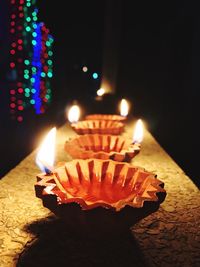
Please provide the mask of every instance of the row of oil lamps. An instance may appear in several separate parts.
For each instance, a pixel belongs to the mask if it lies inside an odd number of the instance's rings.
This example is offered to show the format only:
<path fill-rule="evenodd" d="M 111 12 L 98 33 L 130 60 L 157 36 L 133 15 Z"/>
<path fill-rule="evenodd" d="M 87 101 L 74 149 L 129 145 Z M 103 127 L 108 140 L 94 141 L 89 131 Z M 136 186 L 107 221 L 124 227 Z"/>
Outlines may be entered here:
<path fill-rule="evenodd" d="M 125 155 L 119 156 L 121 150 L 130 156 L 125 161 L 129 161 L 140 151 L 140 145 L 143 139 L 143 123 L 141 119 L 137 120 L 133 133 L 133 140 L 127 140 L 119 135 L 124 131 L 124 124 L 129 112 L 129 104 L 126 99 L 122 99 L 119 106 L 120 114 L 91 114 L 86 116 L 84 120 L 79 121 L 81 114 L 81 110 L 78 104 L 72 105 L 67 111 L 67 117 L 72 128 L 79 136 L 65 143 L 65 150 L 74 158 L 82 158 L 84 159 L 93 157 L 98 158 L 107 159 L 117 153 L 119 157 L 115 157 L 115 160 L 120 161 L 124 161 Z M 56 135 L 56 128 L 54 127 L 47 135 L 43 142 L 37 155 L 36 163 L 42 171 L 49 169 L 49 170 L 53 170 L 55 149 Z"/>
<path fill-rule="evenodd" d="M 70 203 L 78 203 L 82 210 L 89 210 L 98 207 L 109 208 L 118 212 L 126 206 L 130 206 L 134 208 L 142 208 L 145 202 L 158 202 L 158 197 L 157 193 L 164 192 L 163 186 L 163 182 L 159 180 L 155 174 L 147 171 L 143 168 L 134 166 L 130 162 L 134 156 L 138 154 L 140 150 L 141 143 L 143 139 L 143 124 L 141 120 L 138 120 L 134 129 L 133 139 L 126 138 L 121 135 L 124 129 L 129 109 L 128 102 L 123 98 L 120 105 L 120 115 L 116 114 L 88 114 L 83 120 L 79 120 L 80 116 L 80 109 L 78 105 L 71 106 L 67 114 L 68 120 L 72 129 L 77 133 L 75 137 L 68 140 L 63 144 L 63 148 L 73 159 L 67 162 L 58 164 L 54 168 L 54 160 L 56 137 L 56 128 L 51 129 L 40 146 L 36 159 L 37 165 L 42 169 L 43 173 L 37 175 L 37 182 L 35 186 L 36 196 L 43 199 L 43 204 L 49 196 L 55 199 L 54 203 L 58 209 L 61 205 L 67 205 Z M 46 203 L 45 205 L 51 209 Z"/>

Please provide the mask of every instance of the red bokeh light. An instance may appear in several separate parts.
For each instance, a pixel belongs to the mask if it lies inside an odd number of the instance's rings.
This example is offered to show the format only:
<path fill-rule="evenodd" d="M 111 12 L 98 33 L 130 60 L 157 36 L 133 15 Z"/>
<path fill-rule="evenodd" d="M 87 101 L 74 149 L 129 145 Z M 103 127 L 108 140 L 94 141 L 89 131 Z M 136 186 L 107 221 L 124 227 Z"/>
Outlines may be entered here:
<path fill-rule="evenodd" d="M 14 68 L 15 67 L 15 63 L 13 62 L 11 62 L 10 65 L 11 68 Z"/>
<path fill-rule="evenodd" d="M 16 104 L 15 103 L 11 103 L 10 106 L 11 108 L 15 108 L 16 106 Z"/>
<path fill-rule="evenodd" d="M 46 73 L 48 70 L 48 66 L 45 65 L 43 68 Z"/>
<path fill-rule="evenodd" d="M 15 93 L 15 90 L 11 89 L 13 90 L 10 90 L 10 94 L 13 95 L 15 95 L 16 91 Z"/>
<path fill-rule="evenodd" d="M 23 117 L 22 116 L 18 116 L 17 118 L 18 122 L 22 122 L 23 121 Z"/>
<path fill-rule="evenodd" d="M 23 106 L 18 106 L 18 110 L 22 111 L 24 108 Z"/>
<path fill-rule="evenodd" d="M 15 54 L 15 50 L 13 48 L 11 51 L 10 49 L 10 54 L 14 55 Z"/>
<path fill-rule="evenodd" d="M 20 94 L 23 93 L 23 88 L 18 88 L 18 91 Z"/>
<path fill-rule="evenodd" d="M 22 44 L 23 42 L 23 40 L 22 39 L 18 39 L 17 43 L 18 41 L 18 44 Z"/>

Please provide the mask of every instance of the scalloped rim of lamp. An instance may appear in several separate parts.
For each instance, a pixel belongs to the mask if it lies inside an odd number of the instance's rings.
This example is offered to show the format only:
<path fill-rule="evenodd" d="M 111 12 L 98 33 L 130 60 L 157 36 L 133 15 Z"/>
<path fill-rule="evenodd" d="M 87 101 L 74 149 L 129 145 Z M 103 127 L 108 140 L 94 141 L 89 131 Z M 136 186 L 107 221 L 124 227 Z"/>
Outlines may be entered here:
<path fill-rule="evenodd" d="M 108 134 L 117 135 L 121 134 L 124 129 L 124 127 L 125 125 L 121 122 L 106 120 L 82 120 L 71 124 L 72 129 L 78 134 Z"/>
<path fill-rule="evenodd" d="M 124 116 L 113 114 L 90 114 L 85 116 L 85 120 L 108 120 L 122 122 L 126 120 L 127 118 L 128 117 Z"/>
<path fill-rule="evenodd" d="M 121 163 L 110 160 L 91 159 L 89 160 L 73 160 L 64 164 L 60 167 L 56 168 L 54 173 L 50 175 L 40 174 L 36 177 L 38 181 L 35 185 L 36 195 L 41 198 L 46 195 L 55 195 L 57 200 L 57 205 L 72 203 L 78 203 L 83 210 L 89 210 L 98 207 L 102 207 L 118 211 L 122 210 L 125 206 L 130 206 L 136 208 L 142 208 L 146 201 L 156 202 L 159 200 L 157 194 L 163 192 L 165 194 L 164 183 L 158 179 L 155 174 L 147 171 L 144 168 L 133 166 L 127 163 Z"/>
<path fill-rule="evenodd" d="M 130 162 L 132 158 L 134 158 L 140 151 L 141 144 L 137 143 L 132 143 L 132 140 L 130 140 L 121 136 L 112 135 L 90 134 L 86 134 L 70 139 L 65 142 L 64 148 L 67 153 L 73 158 L 81 159 L 85 159 L 96 158 L 105 160 L 110 159 L 121 162 L 125 161 L 126 162 Z"/>

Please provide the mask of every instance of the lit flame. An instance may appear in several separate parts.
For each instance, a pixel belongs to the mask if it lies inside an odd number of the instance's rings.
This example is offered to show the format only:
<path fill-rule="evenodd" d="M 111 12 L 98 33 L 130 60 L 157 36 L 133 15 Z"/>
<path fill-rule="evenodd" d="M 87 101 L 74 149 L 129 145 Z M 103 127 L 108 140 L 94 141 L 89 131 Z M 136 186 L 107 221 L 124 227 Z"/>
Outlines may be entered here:
<path fill-rule="evenodd" d="M 77 122 L 79 120 L 80 116 L 80 109 L 78 105 L 74 105 L 69 109 L 68 114 L 68 120 L 72 123 Z"/>
<path fill-rule="evenodd" d="M 103 96 L 105 93 L 105 89 L 103 88 L 101 88 L 97 90 L 97 95 L 99 96 Z"/>
<path fill-rule="evenodd" d="M 56 127 L 55 127 L 51 129 L 44 139 L 42 143 L 39 148 L 39 150 L 36 157 L 36 163 L 41 170 L 41 171 L 46 172 L 52 171 L 53 170 L 55 154 L 55 150 L 56 134 Z"/>
<path fill-rule="evenodd" d="M 141 119 L 139 119 L 136 124 L 133 137 L 133 143 L 141 143 L 143 139 L 143 123 Z"/>
<path fill-rule="evenodd" d="M 122 99 L 120 103 L 120 112 L 121 116 L 125 116 L 124 117 L 128 115 L 129 109 L 129 105 L 126 99 Z"/>

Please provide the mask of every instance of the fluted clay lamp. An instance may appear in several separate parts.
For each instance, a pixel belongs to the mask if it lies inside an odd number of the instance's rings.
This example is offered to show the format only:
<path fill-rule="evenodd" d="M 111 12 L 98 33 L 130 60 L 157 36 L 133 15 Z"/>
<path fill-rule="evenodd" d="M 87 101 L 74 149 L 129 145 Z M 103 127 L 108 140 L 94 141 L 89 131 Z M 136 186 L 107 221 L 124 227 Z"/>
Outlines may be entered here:
<path fill-rule="evenodd" d="M 120 115 L 116 114 L 90 114 L 85 116 L 85 120 L 107 120 L 121 122 L 125 122 L 125 119 L 126 121 L 129 110 L 129 105 L 127 100 L 126 99 L 122 99 L 120 102 L 119 109 L 120 107 Z"/>
<path fill-rule="evenodd" d="M 68 227 L 77 230 L 77 227 L 93 234 L 95 230 L 106 232 L 108 233 L 114 229 L 118 231 L 129 228 L 137 221 L 148 214 L 158 209 L 160 203 L 164 200 L 165 196 L 164 183 L 157 178 L 155 174 L 151 173 L 140 167 L 133 166 L 127 163 L 121 163 L 111 160 L 92 159 L 86 160 L 76 159 L 62 164 L 58 167 L 50 166 L 52 158 L 48 155 L 48 159 L 42 158 L 44 155 L 45 146 L 41 146 L 42 152 L 38 151 L 37 161 L 41 165 L 46 163 L 48 167 L 43 168 L 43 172 L 37 175 L 37 181 L 35 185 L 36 196 L 42 199 L 43 205 L 49 209 L 58 216 L 65 220 Z M 52 142 L 50 138 L 46 138 L 50 142 L 49 146 L 45 141 L 46 147 L 51 146 Z"/>
<path fill-rule="evenodd" d="M 95 158 L 107 160 L 105 159 L 111 159 L 116 161 L 120 161 L 130 162 L 132 158 L 136 156 L 140 151 L 141 144 L 143 137 L 143 126 L 141 120 L 138 120 L 135 128 L 133 140 L 126 138 L 122 136 L 118 136 L 101 134 L 89 134 L 81 135 L 77 137 L 67 140 L 65 143 L 64 149 L 72 158 L 83 159 Z"/>
<path fill-rule="evenodd" d="M 116 121 L 104 120 L 80 120 L 79 122 L 80 114 L 80 109 L 78 105 L 72 105 L 68 111 L 67 115 L 68 117 L 68 121 L 72 124 L 70 124 L 72 129 L 78 134 L 80 135 L 85 134 L 109 134 L 118 135 L 122 133 L 124 129 L 124 124 L 120 122 Z"/>
<path fill-rule="evenodd" d="M 124 130 L 124 124 L 120 122 L 108 120 L 82 120 L 71 124 L 72 129 L 78 134 L 80 135 L 85 134 L 106 134 L 117 135 L 121 134 Z"/>

